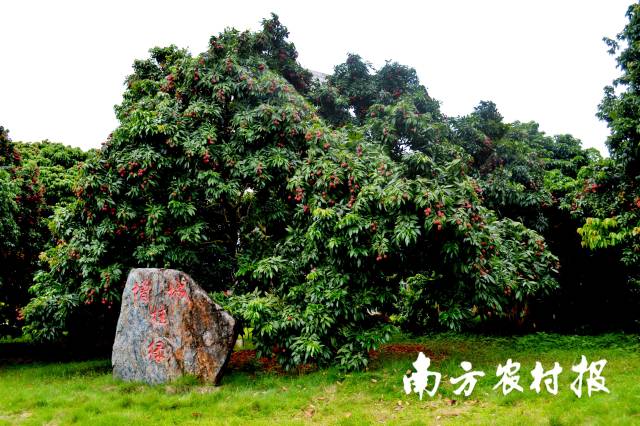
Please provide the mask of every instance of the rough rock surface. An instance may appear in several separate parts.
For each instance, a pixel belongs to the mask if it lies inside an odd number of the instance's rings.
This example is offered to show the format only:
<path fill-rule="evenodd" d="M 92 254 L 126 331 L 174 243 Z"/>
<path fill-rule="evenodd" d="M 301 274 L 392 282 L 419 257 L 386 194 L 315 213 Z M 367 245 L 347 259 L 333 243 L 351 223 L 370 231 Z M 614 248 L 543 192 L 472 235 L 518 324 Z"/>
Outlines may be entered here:
<path fill-rule="evenodd" d="M 139 381 L 153 384 L 166 382 L 184 375 L 192 375 L 211 383 L 218 383 L 234 346 L 237 335 L 236 321 L 219 306 L 212 302 L 204 290 L 196 284 L 190 276 L 180 271 L 167 269 L 143 268 L 131 270 L 125 286 L 112 355 L 113 377 L 129 381 Z"/>

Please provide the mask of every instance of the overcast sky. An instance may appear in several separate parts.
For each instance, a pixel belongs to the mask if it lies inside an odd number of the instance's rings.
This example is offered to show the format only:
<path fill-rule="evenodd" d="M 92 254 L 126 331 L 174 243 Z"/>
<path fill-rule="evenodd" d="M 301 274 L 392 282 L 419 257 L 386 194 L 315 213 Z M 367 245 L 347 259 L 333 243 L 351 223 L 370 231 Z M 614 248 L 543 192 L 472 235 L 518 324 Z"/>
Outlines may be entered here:
<path fill-rule="evenodd" d="M 602 36 L 612 37 L 623 29 L 629 0 L 556 0 L 380 1 L 205 1 L 55 1 L 1 0 L 0 5 L 0 124 L 8 128 L 13 140 L 33 141 L 47 139 L 85 148 L 97 147 L 117 125 L 112 107 L 121 101 L 124 80 L 135 58 L 145 58 L 151 46 L 175 44 L 196 54 L 206 49 L 209 37 L 228 27 L 256 30 L 271 11 L 279 14 L 299 52 L 302 65 L 310 69 L 329 73 L 353 51 L 380 68 L 388 58 L 413 67 L 431 95 L 441 101 L 444 113 L 451 116 L 468 114 L 480 100 L 493 100 L 507 121 L 537 121 L 547 134 L 570 133 L 582 140 L 585 147 L 596 147 L 605 153 L 606 125 L 594 117 L 604 89 L 618 74 L 614 59 L 607 54 Z"/>

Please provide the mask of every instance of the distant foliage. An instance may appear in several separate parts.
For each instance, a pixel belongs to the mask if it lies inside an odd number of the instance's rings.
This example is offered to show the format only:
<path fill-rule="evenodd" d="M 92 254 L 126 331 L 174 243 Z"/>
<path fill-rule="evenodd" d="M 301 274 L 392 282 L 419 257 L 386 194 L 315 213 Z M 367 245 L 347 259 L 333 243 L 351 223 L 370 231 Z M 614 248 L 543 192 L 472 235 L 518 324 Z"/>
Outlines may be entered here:
<path fill-rule="evenodd" d="M 0 191 L 2 195 L 0 206 L 0 228 L 3 238 L 0 248 L 1 269 L 0 278 L 0 335 L 19 335 L 23 317 L 21 308 L 28 303 L 30 297 L 28 290 L 32 283 L 34 273 L 38 266 L 38 255 L 53 244 L 47 220 L 57 205 L 72 198 L 73 179 L 77 169 L 77 162 L 85 158 L 87 154 L 78 149 L 48 142 L 34 143 L 30 144 L 10 141 L 7 130 L 0 127 Z"/>
<path fill-rule="evenodd" d="M 612 158 L 597 163 L 582 173 L 586 177 L 584 196 L 580 198 L 580 204 L 586 221 L 579 231 L 584 246 L 594 250 L 613 249 L 620 252 L 620 260 L 625 267 L 627 280 L 634 288 L 636 299 L 640 299 L 640 185 L 638 179 L 640 175 L 640 111 L 638 104 L 640 97 L 640 72 L 637 68 L 637 57 L 640 51 L 640 4 L 634 3 L 627 10 L 628 23 L 615 39 L 604 38 L 610 54 L 614 55 L 622 74 L 604 89 L 604 97 L 599 107 L 598 116 L 608 123 L 611 133 L 607 141 Z"/>

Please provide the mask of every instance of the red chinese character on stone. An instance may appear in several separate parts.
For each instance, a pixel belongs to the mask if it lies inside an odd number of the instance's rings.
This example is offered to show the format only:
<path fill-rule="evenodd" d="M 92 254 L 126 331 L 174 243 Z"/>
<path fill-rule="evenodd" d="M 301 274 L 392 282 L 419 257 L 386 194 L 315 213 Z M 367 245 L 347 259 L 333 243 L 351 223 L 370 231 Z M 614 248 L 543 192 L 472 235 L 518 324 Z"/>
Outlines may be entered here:
<path fill-rule="evenodd" d="M 140 292 L 140 300 L 146 303 L 150 302 L 149 301 L 151 288 L 151 281 L 147 279 L 148 280 L 143 280 L 142 284 L 142 288 Z"/>
<path fill-rule="evenodd" d="M 169 288 L 168 293 L 171 298 L 176 299 L 183 299 L 187 298 L 187 292 L 185 286 L 185 279 L 182 277 L 179 283 L 176 279 L 175 283 L 169 282 Z"/>
<path fill-rule="evenodd" d="M 141 302 L 148 303 L 150 298 L 151 285 L 151 281 L 147 279 L 148 280 L 143 280 L 141 284 L 137 282 L 134 283 L 133 291 L 134 297 L 134 302 L 138 297 Z"/>
<path fill-rule="evenodd" d="M 151 343 L 148 346 L 148 358 L 155 361 L 157 364 L 164 360 L 164 341 L 157 339 L 159 340 L 152 339 Z"/>
<path fill-rule="evenodd" d="M 134 301 L 135 301 L 137 297 L 139 292 L 140 292 L 141 287 L 137 281 L 135 283 L 134 281 L 134 286 L 132 291 L 134 295 Z"/>
<path fill-rule="evenodd" d="M 167 308 L 163 307 L 159 309 L 155 307 L 152 310 L 150 306 L 150 312 L 152 319 L 152 321 L 162 325 L 166 324 L 166 309 Z"/>

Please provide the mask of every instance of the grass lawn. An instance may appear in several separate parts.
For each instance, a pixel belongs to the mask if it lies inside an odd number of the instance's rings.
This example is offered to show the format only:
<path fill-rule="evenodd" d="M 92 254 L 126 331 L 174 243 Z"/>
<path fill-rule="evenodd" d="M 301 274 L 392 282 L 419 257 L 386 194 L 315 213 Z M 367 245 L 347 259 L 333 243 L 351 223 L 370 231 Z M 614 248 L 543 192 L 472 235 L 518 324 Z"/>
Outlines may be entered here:
<path fill-rule="evenodd" d="M 179 424 L 260 424 L 269 425 L 315 423 L 320 424 L 516 424 L 640 424 L 640 339 L 635 335 L 567 336 L 540 334 L 511 338 L 468 336 L 445 334 L 414 339 L 398 338 L 395 345 L 380 353 L 367 371 L 345 374 L 334 368 L 298 374 L 263 370 L 256 361 L 229 370 L 219 387 L 204 386 L 189 378 L 169 385 L 153 386 L 120 382 L 112 379 L 109 359 L 69 363 L 19 364 L 0 366 L 0 424 L 66 424 L 75 423 L 96 425 Z M 423 344 L 432 360 L 431 369 L 444 374 L 438 393 L 432 398 L 425 394 L 421 402 L 416 393 L 404 394 L 402 378 L 417 357 L 416 346 Z M 599 392 L 578 399 L 568 386 L 577 377 L 570 367 L 579 363 L 582 353 L 590 362 L 605 358 L 608 362 L 602 373 L 611 394 Z M 550 369 L 556 360 L 562 365 L 559 393 L 556 397 L 543 390 L 539 395 L 529 388 L 532 378 L 530 373 L 537 361 L 541 361 L 545 369 Z M 496 367 L 510 358 L 522 363 L 520 383 L 525 390 L 504 396 L 500 389 L 492 389 L 497 382 Z M 448 379 L 463 374 L 459 364 L 465 360 L 472 362 L 474 369 L 486 372 L 468 398 L 456 396 Z"/>

